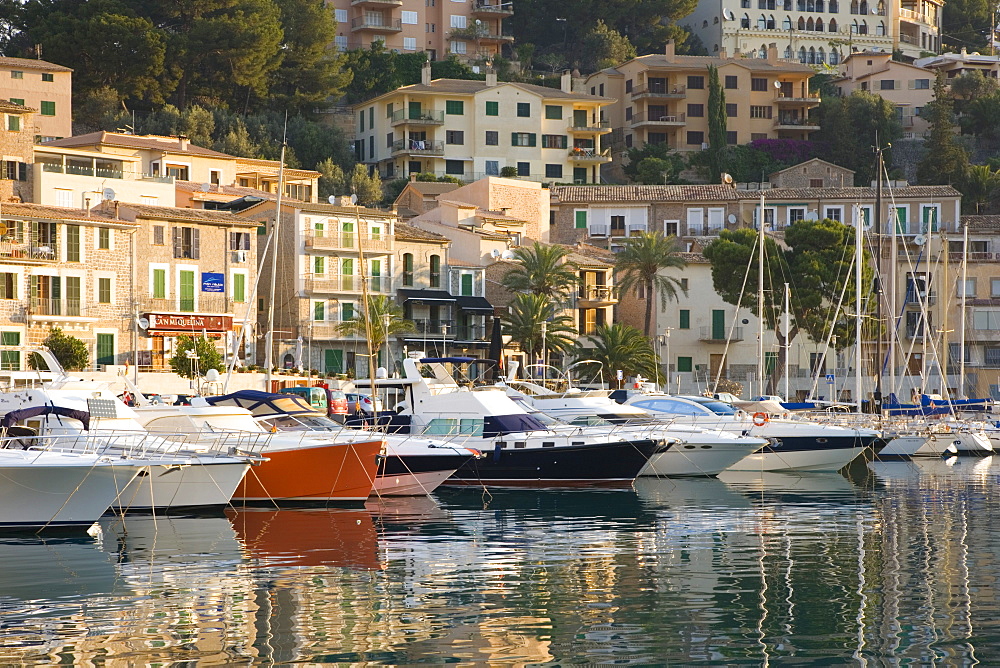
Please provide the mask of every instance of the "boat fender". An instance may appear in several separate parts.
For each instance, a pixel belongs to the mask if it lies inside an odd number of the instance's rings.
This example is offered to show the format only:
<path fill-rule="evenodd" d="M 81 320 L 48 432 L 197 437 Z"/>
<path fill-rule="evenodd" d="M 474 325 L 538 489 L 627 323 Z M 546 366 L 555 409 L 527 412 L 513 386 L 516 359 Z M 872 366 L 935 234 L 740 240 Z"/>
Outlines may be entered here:
<path fill-rule="evenodd" d="M 769 417 L 766 413 L 762 412 L 755 412 L 753 415 L 753 425 L 759 427 L 763 426 L 769 422 Z"/>
<path fill-rule="evenodd" d="M 501 455 L 502 450 L 500 442 L 497 442 L 494 449 L 493 459 L 494 463 L 499 462 Z"/>
<path fill-rule="evenodd" d="M 951 427 L 950 426 L 946 424 L 943 428 L 944 432 L 948 433 L 951 431 Z"/>

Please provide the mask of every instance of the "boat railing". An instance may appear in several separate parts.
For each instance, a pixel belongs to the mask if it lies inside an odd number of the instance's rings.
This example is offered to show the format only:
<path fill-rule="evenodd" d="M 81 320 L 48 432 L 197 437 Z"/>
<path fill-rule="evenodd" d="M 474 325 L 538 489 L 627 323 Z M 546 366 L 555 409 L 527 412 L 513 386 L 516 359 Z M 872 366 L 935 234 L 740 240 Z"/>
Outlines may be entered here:
<path fill-rule="evenodd" d="M 16 435 L 0 430 L 0 448 L 112 455 L 116 457 L 142 459 L 154 462 L 158 460 L 170 461 L 180 459 L 196 460 L 200 457 L 240 457 L 257 458 L 270 439 L 271 433 L 224 431 L 208 433 L 183 432 L 173 433 L 124 432 L 46 434 L 40 435 L 29 434 Z"/>

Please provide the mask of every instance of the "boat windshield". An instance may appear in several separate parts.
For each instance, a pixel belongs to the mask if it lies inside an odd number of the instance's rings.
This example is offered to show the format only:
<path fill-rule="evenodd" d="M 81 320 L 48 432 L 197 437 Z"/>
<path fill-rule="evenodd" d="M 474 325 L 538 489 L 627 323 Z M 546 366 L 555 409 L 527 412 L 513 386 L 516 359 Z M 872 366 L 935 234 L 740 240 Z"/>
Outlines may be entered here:
<path fill-rule="evenodd" d="M 711 415 L 714 413 L 710 409 L 699 404 L 671 398 L 658 398 L 654 399 L 645 399 L 632 403 L 632 405 L 649 411 L 674 415 L 697 416 L 703 417 L 707 415 Z"/>
<path fill-rule="evenodd" d="M 611 426 L 613 423 L 605 418 L 594 415 L 588 416 L 580 416 L 574 419 L 569 423 L 575 426 L 589 427 L 604 426 Z"/>
<path fill-rule="evenodd" d="M 741 410 L 730 404 L 713 398 L 699 397 L 685 397 L 687 400 L 695 402 L 704 406 L 713 412 L 720 415 L 737 415 Z"/>
<path fill-rule="evenodd" d="M 268 427 L 272 427 L 280 431 L 336 431 L 342 429 L 342 426 L 326 417 L 318 416 L 295 416 L 287 415 L 285 416 L 276 416 L 260 420 L 261 423 Z"/>

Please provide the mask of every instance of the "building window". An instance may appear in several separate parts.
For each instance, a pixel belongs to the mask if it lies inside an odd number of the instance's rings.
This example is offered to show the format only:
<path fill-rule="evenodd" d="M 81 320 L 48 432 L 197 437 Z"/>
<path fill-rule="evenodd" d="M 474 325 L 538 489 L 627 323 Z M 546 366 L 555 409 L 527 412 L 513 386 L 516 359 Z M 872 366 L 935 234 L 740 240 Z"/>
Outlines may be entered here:
<path fill-rule="evenodd" d="M 880 80 L 880 90 L 895 90 L 895 80 Z"/>
<path fill-rule="evenodd" d="M 401 24 L 416 25 L 418 24 L 418 13 L 414 11 L 401 11 Z"/>
<path fill-rule="evenodd" d="M 517 168 L 517 176 L 530 176 L 530 162 L 518 162 L 516 166 Z"/>
<path fill-rule="evenodd" d="M 842 207 L 826 207 L 824 214 L 824 218 L 834 220 L 839 222 L 843 222 L 843 211 Z"/>
<path fill-rule="evenodd" d="M 233 301 L 239 303 L 245 303 L 246 299 L 246 275 L 242 273 L 236 273 L 232 275 L 233 295 Z"/>
<path fill-rule="evenodd" d="M 98 303 L 105 304 L 110 304 L 112 300 L 112 278 L 98 278 Z"/>
<path fill-rule="evenodd" d="M 11 78 L 14 79 L 23 79 L 23 71 L 11 71 Z"/>
<path fill-rule="evenodd" d="M 459 145 L 464 144 L 464 131 L 448 130 L 446 133 L 446 144 Z"/>
<path fill-rule="evenodd" d="M 689 117 L 704 117 L 704 104 L 687 104 L 687 113 Z"/>
<path fill-rule="evenodd" d="M 499 176 L 500 172 L 499 161 L 495 160 L 485 160 L 485 174 L 488 176 Z"/>
<path fill-rule="evenodd" d="M 930 88 L 930 79 L 918 79 L 914 81 L 914 88 L 917 89 L 925 90 Z"/>
<path fill-rule="evenodd" d="M 738 113 L 738 105 L 736 104 L 726 103 L 726 113 L 727 117 L 732 118 L 737 117 Z"/>
<path fill-rule="evenodd" d="M 41 115 L 46 116 L 52 116 L 56 115 L 55 102 L 53 101 L 41 101 L 40 105 L 40 109 Z"/>
<path fill-rule="evenodd" d="M 446 100 L 446 114 L 451 115 L 464 115 L 464 101 L 458 100 Z"/>
<path fill-rule="evenodd" d="M 441 284 L 441 259 L 439 255 L 431 255 L 429 258 L 429 286 L 432 288 L 440 288 Z"/>
<path fill-rule="evenodd" d="M 809 179 L 809 188 L 820 188 L 824 187 L 823 179 Z"/>
<path fill-rule="evenodd" d="M 553 120 L 561 120 L 563 117 L 563 107 L 559 105 L 545 105 L 545 118 Z"/>
<path fill-rule="evenodd" d="M 493 131 L 487 130 L 485 133 L 485 145 L 497 146 L 499 142 L 498 141 L 498 131 Z"/>
<path fill-rule="evenodd" d="M 66 225 L 66 260 L 69 262 L 81 262 L 81 229 L 79 225 Z"/>
<path fill-rule="evenodd" d="M 42 73 L 41 74 L 41 80 L 44 82 L 52 82 L 54 81 L 54 77 L 53 73 L 48 73 L 44 72 Z"/>
<path fill-rule="evenodd" d="M 172 227 L 173 254 L 173 258 L 200 259 L 200 229 L 189 227 Z"/>
<path fill-rule="evenodd" d="M 563 166 L 559 164 L 545 164 L 545 174 L 546 178 L 562 178 L 563 172 Z"/>
<path fill-rule="evenodd" d="M 388 132 L 386 136 L 386 148 L 392 148 L 394 141 L 394 132 Z"/>
<path fill-rule="evenodd" d="M 313 274 L 322 275 L 326 273 L 325 256 L 313 256 Z"/>
<path fill-rule="evenodd" d="M 250 250 L 250 232 L 230 232 L 230 250 L 235 251 L 246 250 Z"/>
<path fill-rule="evenodd" d="M 413 253 L 405 253 L 403 256 L 403 286 L 412 286 L 414 277 L 413 270 Z"/>
<path fill-rule="evenodd" d="M 486 101 L 486 116 L 499 116 L 499 105 L 498 101 Z"/>
<path fill-rule="evenodd" d="M 738 142 L 738 135 L 737 131 L 726 131 L 726 140 L 728 145 L 736 145 Z"/>
<path fill-rule="evenodd" d="M 686 309 L 680 309 L 679 312 L 679 322 L 678 329 L 690 329 L 690 310 Z"/>
<path fill-rule="evenodd" d="M 750 105 L 750 119 L 771 119 L 773 112 L 771 106 L 766 106 Z"/>
<path fill-rule="evenodd" d="M 326 306 L 325 302 L 321 301 L 313 301 L 313 312 L 312 317 L 313 321 L 326 321 Z"/>
<path fill-rule="evenodd" d="M 677 372 L 691 372 L 693 367 L 692 366 L 692 357 L 683 357 L 679 356 L 677 359 Z"/>
<path fill-rule="evenodd" d="M 767 80 L 764 78 L 753 77 L 751 80 L 751 91 L 767 91 Z"/>
<path fill-rule="evenodd" d="M 8 131 L 15 132 L 20 132 L 20 117 L 16 115 L 7 115 L 7 121 Z"/>
<path fill-rule="evenodd" d="M 165 245 L 164 236 L 165 238 L 164 230 L 164 226 L 160 225 L 154 225 L 153 228 L 153 245 Z"/>
<path fill-rule="evenodd" d="M 514 132 L 511 137 L 511 145 L 515 147 L 536 147 L 536 133 Z"/>
<path fill-rule="evenodd" d="M 691 75 L 687 77 L 687 88 L 692 89 L 704 89 L 704 76 L 699 76 Z"/>
<path fill-rule="evenodd" d="M 158 299 L 166 299 L 166 269 L 154 268 L 152 271 L 152 297 Z"/>
<path fill-rule="evenodd" d="M 701 145 L 704 141 L 704 132 L 700 131 L 688 131 L 687 134 L 687 139 L 686 143 L 689 145 Z"/>
<path fill-rule="evenodd" d="M 524 102 L 518 102 L 516 112 L 517 117 L 530 117 L 530 103 Z"/>
<path fill-rule="evenodd" d="M 738 77 L 734 75 L 726 75 L 724 85 L 725 89 L 736 89 L 737 87 Z"/>
<path fill-rule="evenodd" d="M 565 135 L 546 135 L 542 134 L 542 148 L 547 148 L 566 149 L 568 145 L 567 138 Z"/>
<path fill-rule="evenodd" d="M 464 162 L 461 160 L 445 160 L 446 170 L 445 168 L 446 174 L 453 175 L 464 175 Z"/>
<path fill-rule="evenodd" d="M 0 275 L 0 299 L 10 300 L 17 299 L 17 274 L 8 272 L 2 272 Z"/>
<path fill-rule="evenodd" d="M 25 102 L 26 101 L 22 98 L 10 98 L 10 102 L 23 106 L 24 106 Z"/>
<path fill-rule="evenodd" d="M 575 213 L 575 229 L 587 229 L 588 225 L 587 224 L 588 212 L 585 210 L 576 210 Z"/>
<path fill-rule="evenodd" d="M 0 353 L 0 370 L 10 371 L 13 370 L 20 370 L 20 352 L 16 350 L 2 350 Z M 5 346 L 20 346 L 21 342 L 21 336 L 19 332 L 8 331 L 0 332 L 0 345 Z"/>

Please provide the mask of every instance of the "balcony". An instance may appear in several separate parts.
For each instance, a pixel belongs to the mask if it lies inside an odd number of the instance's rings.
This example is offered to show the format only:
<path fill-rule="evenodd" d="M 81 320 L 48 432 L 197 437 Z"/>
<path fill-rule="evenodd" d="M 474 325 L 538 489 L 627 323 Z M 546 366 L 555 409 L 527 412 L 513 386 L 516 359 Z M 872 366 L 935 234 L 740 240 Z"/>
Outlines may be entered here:
<path fill-rule="evenodd" d="M 814 131 L 819 130 L 820 126 L 809 119 L 807 119 L 791 116 L 780 116 L 775 121 L 774 129 L 779 130 L 791 130 Z"/>
<path fill-rule="evenodd" d="M 391 125 L 394 127 L 401 125 L 426 126 L 436 126 L 444 124 L 444 112 L 437 110 L 410 110 L 402 109 L 393 112 L 391 119 Z"/>
<path fill-rule="evenodd" d="M 354 275 L 339 275 L 306 274 L 305 279 L 305 291 L 315 293 L 362 293 L 362 281 L 360 276 Z M 369 293 L 389 294 L 393 293 L 393 279 L 388 276 L 376 276 L 367 278 L 368 288 Z"/>
<path fill-rule="evenodd" d="M 324 320 L 322 321 L 310 321 L 305 327 L 301 327 L 300 330 L 304 335 L 308 335 L 312 339 L 329 339 L 350 338 L 340 332 L 338 328 L 342 325 L 340 320 Z"/>
<path fill-rule="evenodd" d="M 796 97 L 792 95 L 787 95 L 779 90 L 774 101 L 780 105 L 792 105 L 790 104 L 801 105 L 816 106 L 821 103 L 821 98 L 818 92 L 814 92 L 805 97 Z"/>
<path fill-rule="evenodd" d="M 488 0 L 475 0 L 472 9 L 473 16 L 478 16 L 492 18 L 502 18 L 514 15 L 513 2 L 504 2 L 500 1 L 492 2 Z"/>
<path fill-rule="evenodd" d="M 351 27 L 352 31 L 364 31 L 380 33 L 397 33 L 402 31 L 401 23 L 401 19 L 385 19 L 377 15 L 354 18 L 351 23 Z"/>
<path fill-rule="evenodd" d="M 16 263 L 31 264 L 45 264 L 59 262 L 59 248 L 55 239 L 41 239 L 37 237 L 25 242 L 9 239 L 0 240 L 0 259 Z"/>
<path fill-rule="evenodd" d="M 568 127 L 568 132 L 572 134 L 607 134 L 612 132 L 609 121 L 600 121 L 598 122 L 590 122 L 583 125 L 578 125 L 574 124 Z"/>
<path fill-rule="evenodd" d="M 568 160 L 576 162 L 599 163 L 607 163 L 612 161 L 610 148 L 602 150 L 587 148 L 574 148 L 568 151 Z"/>
<path fill-rule="evenodd" d="M 682 99 L 686 97 L 686 86 L 682 85 L 666 86 L 652 86 L 644 84 L 633 88 L 631 95 L 631 100 L 650 99 Z"/>
<path fill-rule="evenodd" d="M 305 245 L 307 249 L 336 251 L 345 250 L 356 250 L 360 249 L 365 252 L 380 250 L 385 251 L 393 250 L 393 237 L 386 235 L 371 236 L 348 232 L 307 230 L 305 234 Z"/>
<path fill-rule="evenodd" d="M 699 340 L 707 342 L 737 342 L 743 340 L 743 327 L 727 328 L 723 328 L 721 332 L 717 328 L 710 326 L 704 326 L 700 328 Z"/>
<path fill-rule="evenodd" d="M 441 140 L 414 140 L 400 139 L 393 142 L 392 151 L 392 156 L 403 155 L 430 156 L 444 156 L 444 142 Z"/>
<path fill-rule="evenodd" d="M 900 19 L 913 23 L 925 26 L 934 26 L 934 24 L 930 17 L 925 14 L 911 10 L 901 8 L 898 10 Z"/>
<path fill-rule="evenodd" d="M 406 334 L 407 337 L 418 338 L 425 336 L 443 336 L 447 334 L 455 335 L 455 330 L 454 321 L 450 320 L 421 318 L 409 318 L 415 325 L 415 332 L 410 332 Z"/>
<path fill-rule="evenodd" d="M 361 7 L 382 8 L 388 8 L 399 7 L 403 5 L 403 0 L 352 0 L 351 6 Z"/>
<path fill-rule="evenodd" d="M 680 127 L 685 125 L 685 114 L 665 115 L 658 114 L 651 116 L 644 112 L 636 114 L 628 122 L 632 128 L 644 126 L 651 127 Z"/>
<path fill-rule="evenodd" d="M 1000 261 L 1000 253 L 995 254 L 990 252 L 970 252 L 966 254 L 958 252 L 951 252 L 947 255 L 950 263 L 960 263 L 965 259 L 969 262 L 977 263 L 986 262 L 996 262 Z"/>
<path fill-rule="evenodd" d="M 240 307 L 241 314 L 246 307 L 246 303 L 236 303 L 223 295 L 219 294 L 211 295 L 202 293 L 197 296 L 197 301 L 194 297 L 186 298 L 164 298 L 140 297 L 138 301 L 138 309 L 142 312 L 169 313 L 229 314 L 233 314 L 235 307 Z"/>
<path fill-rule="evenodd" d="M 614 294 L 613 288 L 609 286 L 584 286 L 581 290 L 577 300 L 577 308 L 600 308 L 612 306 L 618 303 L 618 300 Z"/>
<path fill-rule="evenodd" d="M 513 35 L 492 33 L 489 28 L 483 25 L 464 28 L 455 28 L 451 30 L 449 37 L 451 39 L 473 40 L 482 43 L 492 43 L 496 44 L 513 43 L 514 39 Z"/>
<path fill-rule="evenodd" d="M 99 319 L 89 312 L 94 309 L 84 305 L 80 299 L 55 299 L 31 297 L 26 315 L 29 322 L 58 324 L 65 323 L 80 323 L 95 322 Z M 114 305 L 104 304 L 110 309 Z"/>

